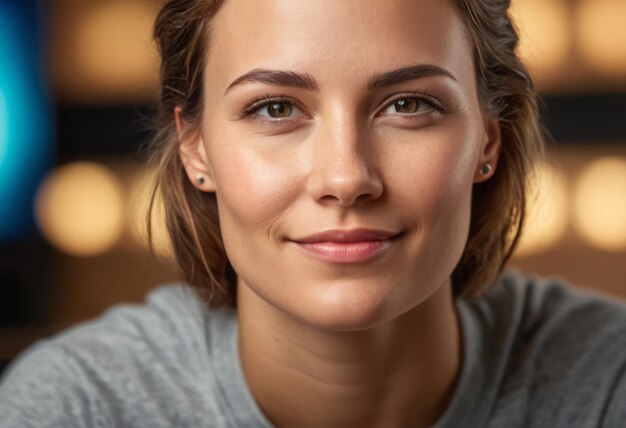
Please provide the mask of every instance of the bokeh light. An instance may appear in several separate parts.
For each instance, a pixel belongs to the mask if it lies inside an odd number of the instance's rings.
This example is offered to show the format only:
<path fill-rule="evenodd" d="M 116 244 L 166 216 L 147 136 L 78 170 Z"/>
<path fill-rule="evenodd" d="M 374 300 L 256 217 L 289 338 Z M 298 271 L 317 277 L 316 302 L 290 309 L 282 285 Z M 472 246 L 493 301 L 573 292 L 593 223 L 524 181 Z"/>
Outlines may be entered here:
<path fill-rule="evenodd" d="M 4 164 L 4 159 L 6 155 L 8 147 L 8 111 L 4 95 L 0 87 L 0 165 Z"/>
<path fill-rule="evenodd" d="M 568 7 L 563 0 L 514 0 L 511 9 L 512 17 L 519 31 L 520 36 L 519 53 L 527 65 L 539 79 L 557 71 L 561 68 L 568 56 L 572 40 L 568 14 Z"/>
<path fill-rule="evenodd" d="M 90 9 L 79 22 L 73 42 L 73 55 L 77 69 L 66 69 L 71 74 L 79 73 L 84 78 L 74 81 L 81 82 L 87 91 L 98 91 L 98 95 L 142 94 L 154 89 L 157 82 L 158 58 L 151 40 L 151 32 L 156 10 L 153 2 L 121 0 L 107 0 Z"/>
<path fill-rule="evenodd" d="M 574 225 L 582 237 L 592 245 L 608 251 L 618 251 L 626 249 L 626 158 L 605 157 L 596 160 L 581 173 L 576 185 L 574 199 Z"/>
<path fill-rule="evenodd" d="M 531 255 L 546 250 L 556 243 L 565 234 L 568 224 L 568 210 L 567 183 L 564 174 L 549 163 L 543 163 L 538 166 L 529 192 L 526 223 L 519 245 L 516 251 L 516 255 Z"/>
<path fill-rule="evenodd" d="M 32 201 L 39 182 L 49 167 L 53 148 L 50 130 L 50 115 L 48 95 L 43 83 L 46 79 L 45 64 L 41 61 L 38 18 L 34 1 L 8 2 L 0 0 L 0 240 L 2 244 L 16 242 L 34 231 L 33 210 Z"/>
<path fill-rule="evenodd" d="M 115 175 L 105 167 L 94 163 L 84 162 L 76 162 L 55 169 L 44 181 L 38 192 L 36 200 L 36 217 L 43 235 L 55 246 L 62 251 L 79 256 L 92 256 L 105 252 L 115 245 L 123 232 L 124 222 L 123 214 L 124 208 L 124 192 L 121 184 Z"/>
<path fill-rule="evenodd" d="M 582 0 L 578 6 L 576 16 L 576 27 L 578 35 L 578 41 L 581 55 L 593 69 L 605 75 L 617 75 L 626 76 L 626 0 Z"/>
<path fill-rule="evenodd" d="M 129 222 L 133 238 L 144 248 L 150 248 L 148 233 L 148 224 L 147 217 L 149 209 L 156 177 L 156 171 L 153 169 L 148 169 L 135 175 L 131 189 L 130 198 Z M 162 199 L 158 191 L 154 201 L 154 206 L 151 212 L 152 228 L 152 248 L 156 255 L 169 259 L 173 259 L 173 255 L 171 247 L 171 242 L 168 235 L 165 220 L 165 213 Z"/>

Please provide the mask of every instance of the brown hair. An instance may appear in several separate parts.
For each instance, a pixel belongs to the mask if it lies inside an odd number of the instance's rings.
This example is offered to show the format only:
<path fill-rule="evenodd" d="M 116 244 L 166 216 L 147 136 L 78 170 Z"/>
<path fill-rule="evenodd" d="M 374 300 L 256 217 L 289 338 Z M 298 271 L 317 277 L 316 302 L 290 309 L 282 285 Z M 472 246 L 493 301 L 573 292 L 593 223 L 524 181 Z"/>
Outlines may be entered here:
<path fill-rule="evenodd" d="M 507 14 L 510 0 L 451 0 L 464 17 L 469 39 L 473 42 L 478 92 L 484 116 L 500 121 L 502 137 L 502 146 L 497 169 L 492 179 L 474 186 L 469 237 L 462 258 L 451 275 L 455 294 L 470 298 L 480 295 L 500 272 L 516 246 L 524 221 L 526 186 L 533 164 L 542 151 L 543 137 L 539 124 L 536 94 L 529 74 L 515 53 L 518 40 L 517 34 Z M 153 142 L 157 148 L 153 157 L 158 163 L 157 180 L 153 195 L 153 203 L 159 191 L 164 204 L 167 227 L 177 263 L 186 281 L 198 289 L 210 306 L 234 304 L 236 276 L 226 256 L 220 232 L 215 195 L 197 190 L 188 179 L 179 157 L 174 109 L 180 106 L 182 119 L 188 124 L 197 124 L 203 108 L 203 71 L 209 45 L 211 20 L 224 0 L 167 0 L 157 17 L 154 34 L 161 56 L 161 101 L 156 123 L 157 133 Z M 149 215 L 149 234 L 152 229 Z"/>

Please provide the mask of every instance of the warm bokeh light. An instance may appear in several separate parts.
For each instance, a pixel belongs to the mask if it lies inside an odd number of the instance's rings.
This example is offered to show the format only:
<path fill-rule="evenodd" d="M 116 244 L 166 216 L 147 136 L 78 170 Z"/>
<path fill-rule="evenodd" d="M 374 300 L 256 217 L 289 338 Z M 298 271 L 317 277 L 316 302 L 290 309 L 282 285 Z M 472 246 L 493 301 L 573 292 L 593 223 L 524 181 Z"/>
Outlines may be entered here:
<path fill-rule="evenodd" d="M 576 12 L 576 27 L 578 35 L 578 41 L 580 52 L 589 65 L 602 74 L 611 75 L 626 76 L 626 0 L 581 0 Z"/>
<path fill-rule="evenodd" d="M 155 181 L 155 171 L 151 169 L 136 174 L 132 184 L 130 201 L 129 222 L 133 238 L 145 248 L 149 248 L 148 233 L 147 216 L 152 196 L 152 192 Z M 152 247 L 157 255 L 170 259 L 173 258 L 170 242 L 165 223 L 165 214 L 161 196 L 157 193 L 151 217 L 153 223 L 152 234 Z"/>
<path fill-rule="evenodd" d="M 572 37 L 569 23 L 568 6 L 564 0 L 514 0 L 511 9 L 511 13 L 520 35 L 519 53 L 525 62 L 539 80 L 551 73 L 557 72 L 563 65 L 569 53 Z"/>
<path fill-rule="evenodd" d="M 123 211 L 124 207 L 124 192 L 121 184 L 115 175 L 105 167 L 94 163 L 84 162 L 77 162 L 57 168 L 45 180 L 37 193 L 36 206 L 36 215 L 39 226 L 43 234 L 51 243 L 64 252 L 79 256 L 88 256 L 100 254 L 116 244 L 122 233 L 124 225 Z"/>
<path fill-rule="evenodd" d="M 618 251 L 626 249 L 626 158 L 606 157 L 595 161 L 582 172 L 576 185 L 574 199 L 574 224 L 579 233 L 591 244 L 602 249 L 612 251 Z"/>
<path fill-rule="evenodd" d="M 79 19 L 73 40 L 73 60 L 77 69 L 66 68 L 66 73 L 82 75 L 82 79 L 75 79 L 75 83 L 83 85 L 85 91 L 98 92 L 99 96 L 145 93 L 150 91 L 157 85 L 158 58 L 151 39 L 151 31 L 155 16 L 155 8 L 153 2 L 138 0 L 107 0 L 92 7 Z"/>
<path fill-rule="evenodd" d="M 537 168 L 531 188 L 529 192 L 526 223 L 516 254 L 521 256 L 534 254 L 545 250 L 556 243 L 564 234 L 568 225 L 568 206 L 566 178 L 563 173 L 550 164 L 544 163 Z"/>

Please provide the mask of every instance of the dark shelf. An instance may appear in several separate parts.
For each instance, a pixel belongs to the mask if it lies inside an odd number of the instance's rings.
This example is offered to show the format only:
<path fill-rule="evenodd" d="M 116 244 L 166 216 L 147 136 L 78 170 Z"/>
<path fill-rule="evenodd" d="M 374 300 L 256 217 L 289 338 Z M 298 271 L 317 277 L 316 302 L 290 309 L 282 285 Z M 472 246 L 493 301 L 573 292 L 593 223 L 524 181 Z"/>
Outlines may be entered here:
<path fill-rule="evenodd" d="M 75 106 L 59 105 L 57 109 L 57 152 L 60 160 L 115 154 L 133 154 L 142 149 L 153 134 L 151 120 L 155 107 L 146 105 L 90 106 Z M 549 133 L 558 144 L 613 144 L 626 142 L 626 93 L 594 93 L 592 94 L 557 95 L 547 95 L 543 97 L 542 112 L 542 120 Z"/>
<path fill-rule="evenodd" d="M 56 115 L 56 128 L 57 154 L 60 161 L 70 158 L 80 158 L 114 154 L 130 154 L 137 153 L 153 134 L 152 119 L 154 108 L 147 105 L 119 105 L 117 106 L 57 106 Z"/>
<path fill-rule="evenodd" d="M 626 93 L 606 93 L 604 94 L 548 95 L 543 97 L 543 107 L 541 112 L 543 123 L 555 141 L 560 144 L 589 144 L 600 143 L 607 144 L 626 143 Z"/>

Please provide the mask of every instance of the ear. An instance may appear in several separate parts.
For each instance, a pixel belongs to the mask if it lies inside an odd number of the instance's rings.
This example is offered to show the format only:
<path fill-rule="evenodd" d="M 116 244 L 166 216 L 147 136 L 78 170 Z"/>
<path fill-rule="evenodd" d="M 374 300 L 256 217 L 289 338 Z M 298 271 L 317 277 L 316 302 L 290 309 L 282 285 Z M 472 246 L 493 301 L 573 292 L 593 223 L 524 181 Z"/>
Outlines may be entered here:
<path fill-rule="evenodd" d="M 476 169 L 474 179 L 474 183 L 479 183 L 487 180 L 491 178 L 496 170 L 501 148 L 501 132 L 499 120 L 487 119 L 486 122 L 486 141 L 484 142 Z"/>
<path fill-rule="evenodd" d="M 209 164 L 202 137 L 199 132 L 191 132 L 185 128 L 181 115 L 182 107 L 176 107 L 174 111 L 179 144 L 179 154 L 188 177 L 192 184 L 198 189 L 205 192 L 215 192 L 215 184 L 212 171 Z"/>

